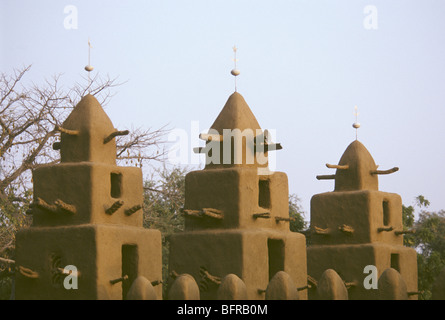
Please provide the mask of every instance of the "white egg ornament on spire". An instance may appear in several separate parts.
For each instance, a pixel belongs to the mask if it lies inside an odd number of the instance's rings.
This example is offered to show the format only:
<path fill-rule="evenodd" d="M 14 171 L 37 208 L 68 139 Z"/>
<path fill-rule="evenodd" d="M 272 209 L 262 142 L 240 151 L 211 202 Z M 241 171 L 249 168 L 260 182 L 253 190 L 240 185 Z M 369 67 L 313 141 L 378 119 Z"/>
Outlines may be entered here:
<path fill-rule="evenodd" d="M 356 121 L 352 124 L 354 125 L 352 125 L 355 130 L 356 128 L 356 140 L 358 139 L 358 135 L 357 132 L 359 127 L 360 129 L 360 123 L 358 123 L 358 114 L 357 109 L 358 109 L 356 105 L 355 107 L 355 112 L 354 110 L 355 119 Z"/>
<path fill-rule="evenodd" d="M 94 70 L 93 66 L 91 66 L 90 62 L 91 50 L 92 46 L 91 45 L 90 40 L 88 40 L 88 65 L 84 68 L 88 73 L 88 78 L 90 82 L 90 72 Z"/>

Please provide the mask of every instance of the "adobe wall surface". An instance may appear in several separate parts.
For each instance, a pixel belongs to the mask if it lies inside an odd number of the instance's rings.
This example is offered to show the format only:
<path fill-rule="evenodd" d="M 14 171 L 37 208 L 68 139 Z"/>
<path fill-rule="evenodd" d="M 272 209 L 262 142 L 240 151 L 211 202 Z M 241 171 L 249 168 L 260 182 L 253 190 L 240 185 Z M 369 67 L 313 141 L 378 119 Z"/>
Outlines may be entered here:
<path fill-rule="evenodd" d="M 305 237 L 301 234 L 289 232 L 282 232 L 264 229 L 254 230 L 249 229 L 241 230 L 230 229 L 232 230 L 206 230 L 172 235 L 170 242 L 173 254 L 169 257 L 169 270 L 178 274 L 187 273 L 194 277 L 198 284 L 202 279 L 200 272 L 201 268 L 205 268 L 212 275 L 221 278 L 229 274 L 234 274 L 243 280 L 247 288 L 247 299 L 265 299 L 264 292 L 273 276 L 279 271 L 286 271 L 299 288 L 307 286 L 306 259 L 306 248 Z M 201 299 L 216 299 L 218 286 L 209 284 L 207 289 L 201 292 Z M 307 298 L 306 291 L 300 291 L 300 299 Z"/>
<path fill-rule="evenodd" d="M 402 204 L 401 197 L 397 194 L 378 191 L 366 190 L 356 190 L 358 191 L 340 192 L 330 192 L 314 195 L 311 200 L 311 225 L 324 229 L 328 229 L 329 235 L 318 235 L 314 234 L 311 241 L 314 244 L 346 244 L 376 242 L 380 241 L 383 242 L 396 245 L 403 245 L 403 235 L 398 235 L 397 231 L 403 231 L 402 218 Z M 351 232 L 342 231 L 342 226 L 348 226 L 351 230 Z M 383 231 L 378 228 L 389 228 L 390 226 L 394 229 L 390 231 Z"/>
<path fill-rule="evenodd" d="M 368 274 L 364 272 L 364 268 L 369 265 L 376 266 L 378 273 L 378 278 L 387 268 L 395 268 L 401 275 L 407 286 L 408 292 L 417 292 L 417 255 L 414 249 L 401 246 L 390 245 L 383 243 L 371 243 L 373 244 L 333 245 L 315 245 L 307 247 L 307 258 L 308 274 L 315 279 L 319 279 L 324 271 L 328 269 L 332 269 L 336 271 L 345 282 L 353 285 L 348 291 L 350 300 L 356 300 L 379 299 L 378 290 L 366 289 L 363 285 L 365 278 Z M 410 298 L 417 299 L 414 295 Z M 396 254 L 397 259 L 394 258 Z"/>
<path fill-rule="evenodd" d="M 141 169 L 134 167 L 119 167 L 115 165 L 93 162 L 73 162 L 41 167 L 33 171 L 34 191 L 34 198 L 40 198 L 52 206 L 58 199 L 76 208 L 76 214 L 62 213 L 57 213 L 46 210 L 34 210 L 33 226 L 42 226 L 71 225 L 89 223 L 106 223 L 130 225 L 142 228 L 142 209 L 128 215 L 126 211 L 143 203 L 142 174 Z M 119 208 L 111 214 L 106 212 L 116 201 L 121 201 Z M 112 181 L 117 176 L 117 182 Z M 113 188 L 118 190 L 113 192 Z"/>
<path fill-rule="evenodd" d="M 33 216 L 33 226 L 17 233 L 17 265 L 19 269 L 16 278 L 16 299 L 115 299 L 138 298 L 162 299 L 162 252 L 161 233 L 157 230 L 144 229 L 142 217 L 143 191 L 142 172 L 140 168 L 130 167 L 120 167 L 116 165 L 116 136 L 128 134 L 128 131 L 117 131 L 96 99 L 91 95 L 87 95 L 81 100 L 61 127 L 55 127 L 61 134 L 61 141 L 53 145 L 61 151 L 61 164 L 42 166 L 33 171 L 34 197 L 29 211 Z M 78 289 L 69 289 L 62 283 L 67 276 L 64 272 L 65 266 L 73 266 L 79 272 L 75 275 Z"/>
<path fill-rule="evenodd" d="M 185 224 L 185 230 L 189 231 L 210 228 L 269 228 L 289 231 L 289 223 L 275 218 L 289 218 L 288 195 L 288 183 L 286 174 L 279 172 L 264 176 L 258 175 L 257 168 L 228 168 L 222 169 L 203 170 L 191 172 L 186 175 L 185 209 L 199 210 L 203 208 L 214 208 L 222 211 L 224 218 L 220 220 L 210 219 L 199 219 L 192 217 L 186 217 Z M 254 214 L 261 214 L 268 213 L 270 218 L 255 218 Z M 260 184 L 266 185 L 264 195 L 260 191 Z M 264 202 L 261 197 L 266 198 Z"/>

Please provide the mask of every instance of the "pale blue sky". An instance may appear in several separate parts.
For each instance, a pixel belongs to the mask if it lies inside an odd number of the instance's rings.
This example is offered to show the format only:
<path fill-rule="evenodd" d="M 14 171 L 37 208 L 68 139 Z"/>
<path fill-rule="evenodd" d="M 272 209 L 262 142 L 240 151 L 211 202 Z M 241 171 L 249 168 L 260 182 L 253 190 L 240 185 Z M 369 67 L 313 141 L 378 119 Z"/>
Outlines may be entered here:
<path fill-rule="evenodd" d="M 299 1 L 231 0 L 205 1 L 201 0 L 89 1 L 48 1 L 1 0 L 0 71 L 7 72 L 24 65 L 34 64 L 28 79 L 37 82 L 63 72 L 63 83 L 68 86 L 85 76 L 88 37 L 93 45 L 91 62 L 97 72 L 126 81 L 106 109 L 117 128 L 158 127 L 168 123 L 171 128 L 190 130 L 191 121 L 199 121 L 200 129 L 205 130 L 211 125 L 234 88 L 231 74 L 233 44 L 238 47 L 238 67 L 241 71 L 238 81 L 238 90 L 244 97 L 264 129 L 276 129 L 277 139 L 285 148 L 276 154 L 277 170 L 288 173 L 290 191 L 302 197 L 305 211 L 309 213 L 309 202 L 312 195 L 333 190 L 334 181 L 316 181 L 315 175 L 334 173 L 325 167 L 326 162 L 337 163 L 345 149 L 356 137 L 352 128 L 354 105 L 359 107 L 359 140 L 364 143 L 382 170 L 399 165 L 400 171 L 392 175 L 380 177 L 380 190 L 401 194 L 404 204 L 412 204 L 415 196 L 421 194 L 431 201 L 431 210 L 445 209 L 445 33 L 445 2 L 441 0 L 395 0 L 387 1 L 313 0 Z M 78 10 L 78 30 L 64 29 L 64 7 L 73 4 Z M 378 14 L 378 30 L 367 30 L 363 24 L 366 5 L 374 5 Z"/>

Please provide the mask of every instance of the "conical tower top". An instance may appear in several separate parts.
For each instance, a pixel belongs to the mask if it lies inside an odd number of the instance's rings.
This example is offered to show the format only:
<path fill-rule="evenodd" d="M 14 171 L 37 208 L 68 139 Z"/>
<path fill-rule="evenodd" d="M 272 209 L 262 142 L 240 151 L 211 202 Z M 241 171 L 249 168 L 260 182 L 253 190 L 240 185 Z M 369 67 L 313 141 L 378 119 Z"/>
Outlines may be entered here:
<path fill-rule="evenodd" d="M 335 191 L 364 190 L 378 190 L 378 175 L 372 173 L 378 169 L 372 156 L 363 144 L 357 140 L 354 140 L 347 148 L 339 161 L 335 179 Z"/>
<path fill-rule="evenodd" d="M 258 130 L 262 130 L 258 122 L 250 108 L 241 94 L 235 91 L 229 98 L 221 111 L 212 125 L 211 129 L 218 131 L 222 135 L 224 129 L 232 129 L 230 130 L 238 129 L 242 131 L 246 129 L 252 130 L 255 132 L 258 128 Z"/>
<path fill-rule="evenodd" d="M 321 180 L 330 179 L 335 179 L 335 191 L 371 190 L 378 190 L 378 175 L 383 174 L 389 174 L 400 170 L 396 167 L 388 170 L 379 170 L 372 156 L 363 144 L 359 141 L 355 140 L 347 147 L 340 160 L 337 165 L 326 164 L 327 168 L 336 169 L 336 175 L 327 175 L 317 176 L 317 179 Z"/>
<path fill-rule="evenodd" d="M 268 151 L 281 149 L 281 145 L 268 142 L 268 134 L 267 130 L 263 131 L 253 113 L 240 93 L 234 92 L 229 98 L 207 134 L 201 134 L 200 138 L 206 141 L 206 146 L 202 148 L 195 148 L 195 153 L 206 153 L 206 168 L 214 168 L 240 166 L 268 167 Z"/>
<path fill-rule="evenodd" d="M 128 131 L 117 131 L 114 127 L 111 121 L 97 100 L 93 95 L 88 94 L 79 102 L 65 121 L 62 126 L 57 128 L 61 133 L 61 141 L 59 145 L 61 153 L 61 162 L 98 162 L 116 164 L 116 145 L 114 136 L 128 134 Z"/>

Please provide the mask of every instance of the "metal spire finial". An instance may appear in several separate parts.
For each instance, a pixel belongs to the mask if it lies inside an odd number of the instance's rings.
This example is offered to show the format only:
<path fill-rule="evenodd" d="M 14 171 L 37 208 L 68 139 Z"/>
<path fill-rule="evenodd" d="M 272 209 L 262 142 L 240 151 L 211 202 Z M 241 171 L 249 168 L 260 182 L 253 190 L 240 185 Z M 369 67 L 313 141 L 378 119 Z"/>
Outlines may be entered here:
<path fill-rule="evenodd" d="M 92 45 L 91 47 L 90 39 L 88 39 L 88 64 L 89 65 L 85 66 L 85 70 L 88 72 L 88 76 L 89 84 L 91 81 L 90 76 L 90 72 L 93 71 L 94 68 L 91 66 L 90 61 L 91 55 L 91 51 Z"/>
<path fill-rule="evenodd" d="M 360 123 L 358 123 L 358 116 L 359 114 L 357 110 L 358 110 L 357 106 L 355 106 L 355 108 L 353 109 L 355 109 L 354 113 L 355 117 L 355 121 L 352 126 L 356 129 L 356 141 L 358 138 L 358 128 L 360 128 Z"/>
<path fill-rule="evenodd" d="M 237 90 L 236 78 L 240 73 L 240 71 L 236 68 L 236 64 L 238 60 L 236 57 L 237 47 L 235 46 L 233 47 L 234 55 L 234 59 L 233 57 L 234 65 L 234 69 L 231 70 L 231 74 L 235 77 L 235 93 Z"/>

